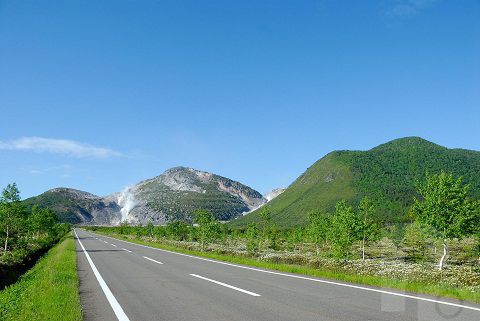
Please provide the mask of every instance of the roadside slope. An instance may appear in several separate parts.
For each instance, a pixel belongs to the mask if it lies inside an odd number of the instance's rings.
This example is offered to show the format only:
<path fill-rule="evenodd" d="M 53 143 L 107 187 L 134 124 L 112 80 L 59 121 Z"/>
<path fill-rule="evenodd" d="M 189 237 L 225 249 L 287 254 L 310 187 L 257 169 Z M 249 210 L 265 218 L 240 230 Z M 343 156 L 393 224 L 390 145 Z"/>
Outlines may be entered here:
<path fill-rule="evenodd" d="M 40 259 L 34 267 L 21 277 L 19 281 L 0 292 L 0 320 L 24 321 L 39 320 L 82 320 L 80 300 L 78 293 L 78 279 L 76 267 L 76 254 L 74 245 L 73 236 L 70 234 L 69 236 L 50 250 L 46 256 Z"/>

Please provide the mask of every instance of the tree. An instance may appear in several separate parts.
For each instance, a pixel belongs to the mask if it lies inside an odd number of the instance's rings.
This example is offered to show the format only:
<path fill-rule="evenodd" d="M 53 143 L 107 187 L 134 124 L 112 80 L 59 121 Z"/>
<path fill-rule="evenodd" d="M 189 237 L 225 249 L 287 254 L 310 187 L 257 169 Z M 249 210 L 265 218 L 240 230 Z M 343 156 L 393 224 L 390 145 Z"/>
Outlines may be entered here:
<path fill-rule="evenodd" d="M 137 225 L 137 226 L 134 227 L 134 231 L 135 235 L 137 238 L 142 238 L 140 237 L 144 236 L 144 231 L 143 226 L 141 222 L 140 221 Z"/>
<path fill-rule="evenodd" d="M 346 205 L 345 201 L 339 201 L 336 205 L 335 213 L 332 218 L 331 227 L 329 230 L 329 238 L 332 242 L 332 246 L 335 255 L 348 260 L 353 243 L 358 240 L 358 235 L 359 223 L 358 217 L 352 207 Z"/>
<path fill-rule="evenodd" d="M 437 231 L 431 226 L 420 221 L 416 220 L 405 228 L 405 244 L 408 248 L 409 255 L 410 259 L 417 260 L 425 261 L 427 257 L 427 249 L 432 246 L 435 242 L 437 238 Z"/>
<path fill-rule="evenodd" d="M 475 235 L 475 243 L 472 249 L 472 254 L 476 256 L 478 259 L 478 263 L 480 263 L 480 227 L 479 227 L 476 232 Z"/>
<path fill-rule="evenodd" d="M 270 231 L 269 235 L 269 239 L 268 248 L 272 249 L 276 251 L 279 250 L 280 247 L 279 246 L 278 233 L 276 229 L 272 228 Z"/>
<path fill-rule="evenodd" d="M 220 224 L 219 227 L 221 237 L 221 241 L 224 246 L 224 249 L 227 250 L 229 249 L 230 242 L 230 238 L 229 237 L 232 231 L 229 227 L 224 224 Z"/>
<path fill-rule="evenodd" d="M 53 227 L 53 231 L 55 231 L 56 237 L 62 236 L 66 234 L 70 231 L 71 227 L 69 223 L 55 223 L 55 225 Z"/>
<path fill-rule="evenodd" d="M 124 234 L 129 234 L 129 228 L 128 223 L 125 219 L 124 221 L 121 221 L 120 224 L 119 230 L 119 234 L 123 235 Z"/>
<path fill-rule="evenodd" d="M 19 191 L 17 188 L 16 183 L 8 184 L 6 188 L 2 191 L 2 195 L 0 197 L 0 222 L 1 230 L 5 233 L 4 248 L 4 255 L 7 253 L 9 240 L 13 235 L 19 231 L 24 224 L 26 217 L 27 213 L 25 208 L 20 201 Z"/>
<path fill-rule="evenodd" d="M 153 238 L 154 236 L 154 232 L 153 234 L 154 228 L 154 226 L 152 222 L 150 220 L 145 227 L 146 233 L 149 237 Z"/>
<path fill-rule="evenodd" d="M 392 225 L 387 228 L 387 237 L 391 240 L 395 247 L 395 258 L 398 259 L 398 250 L 404 241 L 405 234 L 405 230 L 403 224 L 401 223 L 397 223 L 393 225 Z"/>
<path fill-rule="evenodd" d="M 37 205 L 33 205 L 31 214 L 29 217 L 29 221 L 32 232 L 38 236 L 43 233 L 54 233 L 54 227 L 58 220 L 57 215 L 47 207 L 47 208 L 43 209 Z"/>
<path fill-rule="evenodd" d="M 255 222 L 251 222 L 248 226 L 248 227 L 245 233 L 246 237 L 246 248 L 247 252 L 253 255 L 257 253 L 259 250 L 259 231 L 257 226 Z"/>
<path fill-rule="evenodd" d="M 171 238 L 177 240 L 185 240 L 187 236 L 188 232 L 188 228 L 185 222 L 177 220 L 170 220 L 167 222 L 166 229 L 166 234 Z"/>
<path fill-rule="evenodd" d="M 442 270 L 444 261 L 447 254 L 447 239 L 460 238 L 473 232 L 473 228 L 478 224 L 478 203 L 470 201 L 468 194 L 468 185 L 462 186 L 461 182 L 461 178 L 454 180 L 453 175 L 442 172 L 441 173 L 432 175 L 426 174 L 426 179 L 424 183 L 418 185 L 418 193 L 422 196 L 423 200 L 415 199 L 415 203 L 412 208 L 412 213 L 422 222 L 431 226 L 437 230 L 443 241 L 443 254 L 439 262 L 439 270 Z"/>
<path fill-rule="evenodd" d="M 369 198 L 365 197 L 361 201 L 358 208 L 358 235 L 361 239 L 362 243 L 362 260 L 366 259 L 365 258 L 365 244 L 370 242 L 379 240 L 381 235 L 380 223 L 374 219 L 375 209 L 372 202 Z"/>
<path fill-rule="evenodd" d="M 319 246 L 327 243 L 328 231 L 330 227 L 331 223 L 331 216 L 327 214 L 324 214 L 318 211 L 311 211 L 307 213 L 307 219 L 310 224 L 307 229 L 311 239 L 312 239 L 316 247 L 316 254 L 319 255 Z"/>
<path fill-rule="evenodd" d="M 239 235 L 239 230 L 240 229 L 236 228 L 232 230 L 229 236 L 229 243 L 234 247 L 236 247 L 238 243 Z"/>
<path fill-rule="evenodd" d="M 303 233 L 304 235 L 302 228 L 293 228 L 288 235 L 288 239 L 290 244 L 291 244 L 291 250 L 295 251 L 300 250 L 301 250 L 301 246 L 300 245 L 303 238 Z M 298 245 L 298 249 L 297 248 Z"/>
<path fill-rule="evenodd" d="M 266 239 L 269 233 L 272 228 L 271 217 L 271 215 L 269 207 L 265 206 L 264 207 L 262 211 L 259 215 L 259 246 L 259 250 L 262 250 L 262 246 Z"/>
<path fill-rule="evenodd" d="M 195 216 L 194 223 L 198 224 L 199 236 L 199 243 L 202 251 L 206 251 L 205 250 L 208 245 L 215 237 L 219 231 L 218 221 L 214 218 L 213 214 L 206 212 L 203 210 L 199 210 L 194 212 Z"/>

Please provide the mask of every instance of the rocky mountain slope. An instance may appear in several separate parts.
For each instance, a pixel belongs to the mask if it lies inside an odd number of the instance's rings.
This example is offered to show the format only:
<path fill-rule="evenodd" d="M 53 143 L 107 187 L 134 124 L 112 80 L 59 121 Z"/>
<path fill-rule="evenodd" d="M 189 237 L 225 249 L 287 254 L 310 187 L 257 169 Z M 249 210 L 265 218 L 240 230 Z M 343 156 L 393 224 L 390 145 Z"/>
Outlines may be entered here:
<path fill-rule="evenodd" d="M 392 222 L 405 219 L 405 215 L 413 202 L 413 198 L 417 196 L 415 182 L 424 179 L 426 172 L 432 174 L 444 171 L 452 174 L 456 177 L 462 177 L 463 183 L 470 184 L 471 198 L 480 200 L 480 152 L 461 149 L 448 149 L 418 137 L 405 137 L 380 145 L 367 151 L 334 151 L 317 161 L 300 176 L 280 195 L 268 204 L 272 214 L 272 219 L 279 227 L 287 227 L 306 224 L 306 216 L 309 211 L 316 210 L 328 213 L 333 213 L 337 201 L 344 200 L 351 204 L 357 203 L 362 197 L 367 196 L 377 202 L 378 213 L 383 220 Z M 231 226 L 243 226 L 256 219 L 262 209 L 261 208 L 231 222 Z"/>
<path fill-rule="evenodd" d="M 194 211 L 200 208 L 212 213 L 217 219 L 226 220 L 252 210 L 268 202 L 260 193 L 240 183 L 221 176 L 184 167 L 176 167 L 165 171 L 162 175 L 143 181 L 120 192 L 102 197 L 96 196 L 89 193 L 67 188 L 59 188 L 48 191 L 38 196 L 25 200 L 26 205 L 40 204 L 42 206 L 48 206 L 58 213 L 61 221 L 76 223 L 116 225 L 123 221 L 133 224 L 146 224 L 150 221 L 157 225 L 164 224 L 170 219 L 192 220 Z"/>

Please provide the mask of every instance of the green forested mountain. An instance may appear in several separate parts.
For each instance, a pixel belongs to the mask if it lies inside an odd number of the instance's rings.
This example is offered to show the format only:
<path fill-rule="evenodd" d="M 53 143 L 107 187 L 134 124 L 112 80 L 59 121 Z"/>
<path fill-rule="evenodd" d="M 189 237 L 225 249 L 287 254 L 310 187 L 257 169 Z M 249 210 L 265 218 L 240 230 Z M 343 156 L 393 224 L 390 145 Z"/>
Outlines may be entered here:
<path fill-rule="evenodd" d="M 391 141 L 367 151 L 334 151 L 317 161 L 289 186 L 285 192 L 267 204 L 271 208 L 272 220 L 279 226 L 285 227 L 306 224 L 306 213 L 311 210 L 319 210 L 325 212 L 332 212 L 337 201 L 343 199 L 350 203 L 358 202 L 362 197 L 367 196 L 377 201 L 378 215 L 386 221 L 392 221 L 403 220 L 416 194 L 415 182 L 424 178 L 427 171 L 432 174 L 444 171 L 457 177 L 461 176 L 464 183 L 470 184 L 471 198 L 480 199 L 480 152 L 461 149 L 449 149 L 417 137 L 408 137 Z M 229 223 L 235 226 L 243 225 L 255 220 L 261 210 L 260 209 Z"/>
<path fill-rule="evenodd" d="M 48 207 L 56 213 L 60 222 L 63 222 L 75 224 L 91 220 L 91 216 L 88 212 L 90 207 L 98 200 L 101 199 L 99 197 L 89 193 L 77 190 L 66 188 L 56 188 L 34 197 L 29 198 L 23 201 L 27 208 L 31 208 L 35 205 L 38 205 L 44 208 Z"/>

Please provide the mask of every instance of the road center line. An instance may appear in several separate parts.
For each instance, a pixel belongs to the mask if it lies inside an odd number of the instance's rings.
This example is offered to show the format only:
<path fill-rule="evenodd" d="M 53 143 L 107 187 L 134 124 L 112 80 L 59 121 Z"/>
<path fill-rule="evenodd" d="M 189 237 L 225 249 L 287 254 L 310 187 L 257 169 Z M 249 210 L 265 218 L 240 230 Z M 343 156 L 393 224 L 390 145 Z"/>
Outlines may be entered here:
<path fill-rule="evenodd" d="M 191 276 L 205 280 L 216 284 L 222 285 L 222 286 L 236 290 L 250 295 L 258 297 L 262 295 L 260 295 L 256 293 L 245 290 L 234 286 L 230 285 L 214 280 L 201 276 L 194 274 L 190 274 Z"/>
<path fill-rule="evenodd" d="M 163 264 L 163 263 L 150 258 L 145 256 L 142 256 L 146 259 L 152 261 L 159 264 Z"/>
<path fill-rule="evenodd" d="M 139 244 L 105 236 L 105 237 L 130 244 L 170 253 L 178 255 L 220 264 L 261 272 L 276 275 L 300 279 L 333 285 L 353 288 L 368 291 L 380 293 L 412 299 L 421 301 L 425 301 L 434 303 L 463 308 L 476 311 L 480 311 L 480 308 L 472 307 L 471 306 L 453 303 L 437 300 L 410 295 L 387 291 L 373 288 L 369 288 L 361 286 L 330 281 L 312 278 L 303 276 L 271 271 L 250 267 L 219 261 L 209 259 L 171 251 L 153 247 Z"/>
<path fill-rule="evenodd" d="M 117 247 L 117 245 L 113 244 L 111 244 L 112 246 Z"/>
<path fill-rule="evenodd" d="M 119 321 L 129 321 L 129 319 L 116 299 L 109 288 L 97 269 L 89 255 L 85 249 L 77 234 L 75 230 L 74 231 L 75 235 L 84 252 L 89 263 L 101 287 L 109 302 Z"/>
<path fill-rule="evenodd" d="M 121 249 L 130 253 L 133 252 L 124 248 Z"/>

